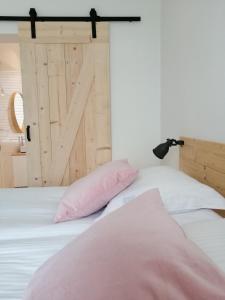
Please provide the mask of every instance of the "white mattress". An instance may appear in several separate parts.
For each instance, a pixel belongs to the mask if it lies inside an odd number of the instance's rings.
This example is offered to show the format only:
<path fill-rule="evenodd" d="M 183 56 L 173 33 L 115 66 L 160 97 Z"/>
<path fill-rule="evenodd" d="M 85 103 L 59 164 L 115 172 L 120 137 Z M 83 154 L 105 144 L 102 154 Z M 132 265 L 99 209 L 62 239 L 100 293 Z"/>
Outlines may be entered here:
<path fill-rule="evenodd" d="M 45 261 L 77 236 L 89 228 L 99 216 L 101 212 L 80 220 L 56 224 L 52 222 L 59 200 L 66 188 L 60 187 L 48 188 L 8 189 L 0 189 L 0 300 L 21 300 L 25 288 L 35 270 Z M 185 224 L 202 220 L 217 220 L 218 216 L 210 210 L 200 210 L 198 211 L 173 216 L 179 224 Z"/>

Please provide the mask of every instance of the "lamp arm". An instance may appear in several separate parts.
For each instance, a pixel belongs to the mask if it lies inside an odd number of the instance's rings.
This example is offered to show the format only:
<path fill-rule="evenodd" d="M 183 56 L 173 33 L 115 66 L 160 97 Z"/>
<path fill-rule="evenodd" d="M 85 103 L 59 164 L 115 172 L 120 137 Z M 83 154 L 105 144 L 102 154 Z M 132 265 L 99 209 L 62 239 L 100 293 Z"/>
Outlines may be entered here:
<path fill-rule="evenodd" d="M 167 140 L 169 143 L 170 141 L 170 146 L 177 146 L 178 145 L 183 146 L 184 145 L 184 141 L 182 140 L 168 139 Z"/>
<path fill-rule="evenodd" d="M 177 142 L 177 145 L 183 146 L 184 145 L 184 141 L 183 140 L 179 140 L 175 142 Z"/>

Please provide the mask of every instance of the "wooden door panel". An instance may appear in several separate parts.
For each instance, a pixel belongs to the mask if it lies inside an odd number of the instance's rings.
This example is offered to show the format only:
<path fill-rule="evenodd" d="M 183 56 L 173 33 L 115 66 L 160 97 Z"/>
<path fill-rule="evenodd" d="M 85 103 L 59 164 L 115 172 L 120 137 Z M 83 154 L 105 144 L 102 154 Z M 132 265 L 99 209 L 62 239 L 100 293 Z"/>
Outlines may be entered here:
<path fill-rule="evenodd" d="M 49 116 L 48 120 L 50 124 L 51 141 L 52 149 L 52 156 L 57 145 L 59 136 L 60 136 L 63 124 L 67 115 L 67 104 L 66 93 L 67 95 L 66 86 L 66 78 L 65 61 L 64 56 L 65 54 L 64 45 L 60 44 L 56 44 L 47 46 L 48 60 L 48 85 L 49 93 L 48 98 L 50 111 L 49 109 Z"/>
<path fill-rule="evenodd" d="M 37 86 L 36 82 L 37 78 L 36 69 L 36 49 L 34 44 L 30 43 L 20 43 L 21 63 L 22 82 L 23 90 L 24 112 L 24 119 L 25 129 L 29 124 L 32 138 L 32 142 L 26 142 L 28 166 L 27 164 L 28 172 L 28 182 L 29 186 L 42 186 L 43 182 L 42 182 L 41 159 L 40 146 L 39 123 L 39 104 L 37 100 L 38 98 Z"/>
<path fill-rule="evenodd" d="M 83 62 L 84 50 L 84 45 L 72 44 L 66 44 L 65 47 L 66 71 L 67 91 L 67 106 L 69 107 L 71 101 L 72 95 L 76 86 L 76 83 L 78 79 Z M 85 131 L 84 122 L 84 116 L 82 116 L 76 139 L 73 146 L 70 157 L 69 162 L 69 183 L 86 175 L 86 157 L 85 140 L 85 136 L 84 129 Z"/>
<path fill-rule="evenodd" d="M 44 45 L 36 45 L 36 59 L 37 85 L 37 97 L 39 112 L 39 124 L 40 146 L 41 165 L 42 175 L 42 182 L 44 186 L 48 181 L 48 173 L 50 164 L 52 157 L 52 145 L 51 134 L 50 113 L 49 90 L 48 64 L 48 48 Z"/>
<path fill-rule="evenodd" d="M 109 57 L 108 28 L 107 24 L 101 24 L 99 28 L 98 39 L 94 40 L 89 36 L 87 41 L 87 23 L 81 31 L 82 24 L 74 24 L 73 36 L 71 32 L 73 27 L 61 24 L 37 26 L 37 37 L 35 41 L 28 38 L 28 29 L 25 25 L 21 25 L 20 36 L 21 40 L 23 88 L 26 110 L 26 124 L 31 124 L 32 140 L 29 144 L 28 169 L 29 185 L 67 185 L 85 175 L 103 163 L 111 159 L 111 138 L 109 84 Z M 43 32 L 44 28 L 49 28 L 49 32 Z M 26 66 L 28 61 L 32 66 Z M 51 37 L 47 43 L 47 36 Z M 81 44 L 82 33 L 84 38 Z M 66 36 L 62 37 L 62 31 Z"/>
<path fill-rule="evenodd" d="M 96 165 L 100 165 L 106 162 L 111 160 L 111 118 L 110 93 L 110 88 L 109 81 L 110 83 L 109 74 L 109 43 L 103 43 L 99 44 L 97 43 L 93 46 L 95 77 L 95 103 L 96 125 Z"/>
<path fill-rule="evenodd" d="M 48 64 L 49 86 L 50 115 L 51 133 L 52 150 L 53 148 L 54 150 L 57 146 L 59 135 L 61 134 L 62 126 L 65 120 L 67 113 L 68 109 L 67 98 L 67 84 L 66 67 L 67 63 L 65 59 L 66 52 L 64 44 L 49 44 L 48 47 Z M 69 178 L 70 178 L 68 170 L 66 169 L 62 185 L 68 185 L 70 182 Z M 53 156 L 53 150 L 52 153 Z"/>
<path fill-rule="evenodd" d="M 71 182 L 87 174 L 93 170 L 99 165 L 111 160 L 111 143 L 110 112 L 109 89 L 109 45 L 106 43 L 99 46 L 96 44 L 91 46 L 93 55 L 95 74 L 94 83 L 84 113 L 73 149 L 70 158 L 70 182 Z M 81 61 L 82 56 L 81 49 L 79 49 L 79 56 Z M 73 49 L 73 45 L 67 45 L 69 49 Z M 77 67 L 79 70 L 79 64 L 77 61 Z M 74 74 L 71 78 L 77 78 Z M 105 61 L 102 63 L 102 58 Z M 79 154 L 81 151 L 83 155 Z M 76 62 L 76 59 L 72 60 Z M 98 71 L 100 67 L 100 72 Z"/>
<path fill-rule="evenodd" d="M 65 122 L 62 126 L 62 131 L 59 137 L 57 146 L 54 150 L 50 168 L 49 169 L 49 179 L 48 184 L 53 185 L 54 184 L 60 185 L 63 179 L 63 177 L 72 149 L 74 141 L 76 137 L 83 114 L 84 110 L 86 106 L 89 93 L 93 84 L 94 77 L 93 58 L 91 47 L 88 46 L 82 67 L 73 92 L 69 109 L 66 117 Z"/>

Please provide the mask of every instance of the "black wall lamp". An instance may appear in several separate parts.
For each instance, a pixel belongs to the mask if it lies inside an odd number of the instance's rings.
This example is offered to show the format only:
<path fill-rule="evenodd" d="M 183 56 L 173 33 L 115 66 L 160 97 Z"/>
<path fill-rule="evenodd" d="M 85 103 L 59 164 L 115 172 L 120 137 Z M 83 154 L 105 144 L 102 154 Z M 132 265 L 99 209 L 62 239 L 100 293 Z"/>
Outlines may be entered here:
<path fill-rule="evenodd" d="M 163 143 L 159 145 L 155 148 L 154 147 L 153 152 L 157 158 L 158 157 L 159 159 L 163 159 L 166 155 L 168 153 L 169 149 L 171 146 L 175 146 L 179 145 L 182 146 L 184 145 L 184 141 L 183 140 L 167 139 L 167 142 Z"/>

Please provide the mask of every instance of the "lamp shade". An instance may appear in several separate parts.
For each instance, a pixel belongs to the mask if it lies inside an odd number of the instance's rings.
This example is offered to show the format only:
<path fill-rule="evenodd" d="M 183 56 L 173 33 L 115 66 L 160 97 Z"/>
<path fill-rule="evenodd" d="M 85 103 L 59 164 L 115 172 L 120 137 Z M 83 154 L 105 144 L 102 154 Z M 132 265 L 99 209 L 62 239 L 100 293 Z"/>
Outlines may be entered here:
<path fill-rule="evenodd" d="M 159 145 L 155 148 L 154 147 L 153 152 L 156 156 L 157 157 L 160 159 L 163 159 L 166 155 L 168 152 L 171 145 L 171 141 L 170 140 L 166 140 L 168 141 Z"/>
<path fill-rule="evenodd" d="M 176 145 L 182 146 L 184 145 L 184 141 L 183 140 L 167 139 L 167 141 L 166 142 L 161 144 L 155 148 L 154 147 L 153 152 L 157 158 L 158 157 L 159 159 L 163 159 L 168 152 L 170 147 L 173 146 L 178 146 Z"/>

